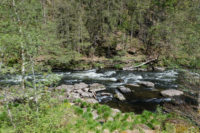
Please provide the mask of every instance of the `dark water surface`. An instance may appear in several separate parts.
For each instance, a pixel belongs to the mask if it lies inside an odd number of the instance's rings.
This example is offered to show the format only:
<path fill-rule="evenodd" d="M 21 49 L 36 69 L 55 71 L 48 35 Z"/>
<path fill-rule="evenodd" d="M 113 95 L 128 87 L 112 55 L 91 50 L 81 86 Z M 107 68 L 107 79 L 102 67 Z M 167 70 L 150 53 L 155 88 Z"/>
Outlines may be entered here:
<path fill-rule="evenodd" d="M 97 70 L 93 70 L 83 71 L 79 71 L 59 72 L 59 71 L 52 73 L 62 77 L 59 84 L 73 84 L 81 82 L 84 82 L 88 84 L 95 83 L 100 83 L 105 85 L 107 89 L 106 92 L 109 92 L 113 94 L 113 97 L 103 96 L 98 97 L 99 102 L 106 104 L 112 107 L 118 108 L 122 110 L 127 112 L 132 111 L 138 113 L 142 112 L 145 108 L 147 110 L 154 111 L 157 105 L 161 105 L 166 102 L 170 102 L 171 98 L 165 98 L 160 95 L 160 91 L 167 89 L 178 89 L 179 85 L 177 80 L 180 73 L 180 71 L 176 70 L 168 70 L 161 72 L 145 72 L 127 71 L 105 70 Z M 149 81 L 155 83 L 155 88 L 147 88 L 143 87 L 139 88 L 131 88 L 134 92 L 123 94 L 126 98 L 126 101 L 120 101 L 114 97 L 116 88 L 120 86 L 124 86 L 128 84 L 133 84 L 141 81 Z M 21 75 L 6 75 L 0 77 L 0 85 L 11 84 L 19 84 L 21 80 Z M 44 76 L 38 74 L 36 76 L 37 82 L 46 80 Z M 33 76 L 26 76 L 26 79 L 31 81 Z M 52 75 L 46 75 L 47 77 Z"/>

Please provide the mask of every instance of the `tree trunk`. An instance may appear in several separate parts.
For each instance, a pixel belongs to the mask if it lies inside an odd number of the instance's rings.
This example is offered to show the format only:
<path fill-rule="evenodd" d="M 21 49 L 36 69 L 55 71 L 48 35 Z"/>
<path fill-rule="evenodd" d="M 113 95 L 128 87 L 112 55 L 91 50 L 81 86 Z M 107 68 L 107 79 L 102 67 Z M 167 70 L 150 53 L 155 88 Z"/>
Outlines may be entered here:
<path fill-rule="evenodd" d="M 34 66 L 34 62 L 32 58 L 30 56 L 31 66 L 33 79 L 33 86 L 35 91 L 34 96 L 35 94 L 35 100 L 36 104 L 38 103 L 37 93 L 36 80 Z M 39 111 L 38 106 L 38 105 L 35 106 L 37 106 L 37 113 Z"/>
<path fill-rule="evenodd" d="M 25 88 L 25 58 L 24 47 L 22 43 L 21 45 L 21 49 L 22 53 L 21 54 L 22 62 L 21 69 L 22 79 L 21 83 L 23 91 Z"/>
<path fill-rule="evenodd" d="M 21 69 L 22 79 L 21 83 L 23 91 L 25 88 L 25 52 L 23 42 L 21 42 L 21 54 L 22 62 Z M 17 11 L 16 9 L 15 0 L 13 0 L 13 4 L 12 2 L 14 8 L 15 14 L 17 18 L 18 23 L 20 23 L 21 22 Z M 22 32 L 22 28 L 20 25 L 19 30 L 19 32 L 23 37 Z"/>
<path fill-rule="evenodd" d="M 10 121 L 14 128 L 16 128 L 16 126 L 14 122 L 13 121 L 13 117 L 9 107 L 9 104 L 7 98 L 7 90 L 5 88 L 5 94 L 4 94 L 6 105 L 7 110 L 9 119 L 10 119 Z"/>

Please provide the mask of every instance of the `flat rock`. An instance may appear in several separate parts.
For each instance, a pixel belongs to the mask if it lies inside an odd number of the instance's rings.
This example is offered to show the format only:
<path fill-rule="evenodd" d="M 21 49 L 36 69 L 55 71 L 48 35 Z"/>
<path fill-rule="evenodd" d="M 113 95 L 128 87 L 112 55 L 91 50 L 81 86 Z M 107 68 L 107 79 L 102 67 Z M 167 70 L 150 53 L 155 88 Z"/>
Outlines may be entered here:
<path fill-rule="evenodd" d="M 74 86 L 72 85 L 61 85 L 57 87 L 56 86 L 55 90 L 62 90 L 66 92 L 72 92 L 70 91 L 74 90 Z"/>
<path fill-rule="evenodd" d="M 97 83 L 92 84 L 90 86 L 90 90 L 91 92 L 95 92 L 99 91 L 106 90 L 106 89 L 104 85 Z"/>
<path fill-rule="evenodd" d="M 139 85 L 147 87 L 154 87 L 156 85 L 154 83 L 147 81 L 142 81 L 138 82 Z"/>
<path fill-rule="evenodd" d="M 92 98 L 87 98 L 82 100 L 86 101 L 84 102 L 95 104 L 93 103 L 98 103 L 98 101 L 96 99 Z"/>
<path fill-rule="evenodd" d="M 123 93 L 130 93 L 131 91 L 131 89 L 125 87 L 125 86 L 121 86 L 117 88 Z"/>
<path fill-rule="evenodd" d="M 87 88 L 88 88 L 88 85 L 82 82 L 82 83 L 75 84 L 74 87 L 76 90 Z"/>
<path fill-rule="evenodd" d="M 89 98 L 93 97 L 93 94 L 88 92 L 82 92 L 80 95 L 85 98 Z"/>
<path fill-rule="evenodd" d="M 103 96 L 108 96 L 112 97 L 112 94 L 107 92 L 103 92 L 98 95 Z"/>
<path fill-rule="evenodd" d="M 173 89 L 169 89 L 167 90 L 161 91 L 161 95 L 166 96 L 164 97 L 169 97 L 180 96 L 184 94 L 183 92 L 178 90 Z"/>
<path fill-rule="evenodd" d="M 115 97 L 119 99 L 121 101 L 127 100 L 126 99 L 122 93 L 120 93 L 117 89 L 115 92 Z"/>
<path fill-rule="evenodd" d="M 89 90 L 89 88 L 84 88 L 83 91 L 88 92 Z"/>
<path fill-rule="evenodd" d="M 69 94 L 69 99 L 73 100 L 80 99 L 81 99 L 80 94 L 79 93 L 75 93 L 73 92 Z"/>
<path fill-rule="evenodd" d="M 84 93 L 84 91 L 80 89 L 74 90 L 75 93 L 79 93 L 80 94 Z"/>
<path fill-rule="evenodd" d="M 126 88 L 127 87 L 139 88 L 141 86 L 138 84 L 126 84 Z"/>

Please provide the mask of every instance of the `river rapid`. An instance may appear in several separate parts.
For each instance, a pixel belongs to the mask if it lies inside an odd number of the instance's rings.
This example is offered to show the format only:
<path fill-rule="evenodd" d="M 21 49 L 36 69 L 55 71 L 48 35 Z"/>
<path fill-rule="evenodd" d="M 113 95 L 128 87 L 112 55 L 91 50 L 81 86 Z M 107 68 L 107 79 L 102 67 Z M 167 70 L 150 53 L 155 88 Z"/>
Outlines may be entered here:
<path fill-rule="evenodd" d="M 64 84 L 73 84 L 77 83 L 84 82 L 88 84 L 97 83 L 103 84 L 106 86 L 107 90 L 103 92 L 108 92 L 112 94 L 111 96 L 102 96 L 97 93 L 98 101 L 103 104 L 106 104 L 112 107 L 121 109 L 122 111 L 139 113 L 145 110 L 155 111 L 157 106 L 157 105 L 161 105 L 166 102 L 170 102 L 171 100 L 170 98 L 166 98 L 160 95 L 160 91 L 167 89 L 177 89 L 179 86 L 178 77 L 182 72 L 178 70 L 168 70 L 160 72 L 144 72 L 134 71 L 114 70 L 110 69 L 104 70 L 98 70 L 92 69 L 94 70 L 80 71 L 57 71 L 52 73 L 55 75 L 61 76 L 61 80 L 59 81 L 59 85 Z M 127 100 L 121 101 L 114 97 L 116 89 L 121 86 L 125 86 L 128 84 L 134 84 L 143 81 L 149 81 L 155 84 L 155 88 L 146 87 L 142 87 L 135 89 L 136 88 L 131 88 L 133 91 L 129 93 L 123 94 Z M 5 75 L 0 77 L 0 85 L 4 86 L 7 85 L 15 85 L 20 83 L 21 79 L 21 75 Z M 36 82 L 44 81 L 47 79 L 40 74 L 36 74 Z M 25 77 L 29 82 L 34 78 L 30 75 Z M 51 74 L 45 76 L 51 76 Z"/>

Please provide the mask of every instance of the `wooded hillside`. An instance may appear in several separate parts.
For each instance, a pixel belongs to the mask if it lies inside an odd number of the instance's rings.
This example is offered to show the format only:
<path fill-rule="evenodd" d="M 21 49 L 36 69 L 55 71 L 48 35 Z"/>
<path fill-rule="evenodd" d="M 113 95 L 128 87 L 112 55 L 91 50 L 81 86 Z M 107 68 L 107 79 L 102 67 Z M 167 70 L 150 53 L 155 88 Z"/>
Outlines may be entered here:
<path fill-rule="evenodd" d="M 19 70 L 19 64 L 25 63 L 30 64 L 31 61 L 43 65 L 48 65 L 51 67 L 57 67 L 61 66 L 67 69 L 74 61 L 78 61 L 83 58 L 102 57 L 113 59 L 128 56 L 135 57 L 139 55 L 144 55 L 144 60 L 159 58 L 161 61 L 160 65 L 170 66 L 177 65 L 189 67 L 200 68 L 200 8 L 200 0 L 108 0 L 102 0 L 98 1 L 92 0 L 8 0 L 0 0 L 0 39 L 1 61 L 4 66 L 16 67 Z"/>

